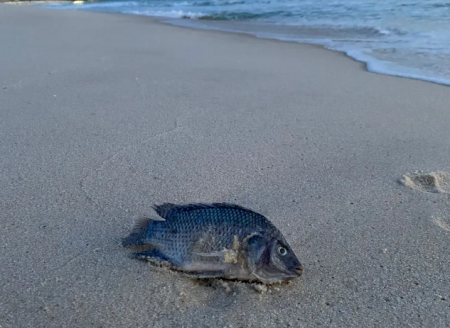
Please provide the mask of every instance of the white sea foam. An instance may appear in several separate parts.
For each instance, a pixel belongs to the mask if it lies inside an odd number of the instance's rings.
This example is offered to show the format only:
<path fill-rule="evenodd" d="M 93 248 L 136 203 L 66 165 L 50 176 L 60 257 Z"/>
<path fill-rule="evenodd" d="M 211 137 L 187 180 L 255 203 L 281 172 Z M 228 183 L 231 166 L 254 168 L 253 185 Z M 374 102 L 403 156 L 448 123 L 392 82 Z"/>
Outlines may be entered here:
<path fill-rule="evenodd" d="M 448 78 L 433 76 L 426 71 L 419 68 L 405 66 L 399 63 L 380 60 L 374 58 L 369 55 L 365 54 L 363 50 L 352 50 L 348 51 L 344 51 L 348 56 L 358 61 L 366 63 L 368 70 L 372 72 L 377 73 L 396 76 L 402 77 L 422 80 L 439 84 L 448 85 L 450 86 L 450 77 Z"/>
<path fill-rule="evenodd" d="M 206 14 L 197 12 L 184 11 L 180 10 L 161 11 L 155 10 L 131 10 L 123 12 L 127 14 L 142 15 L 157 17 L 174 18 L 184 18 L 195 19 L 206 16 Z"/>

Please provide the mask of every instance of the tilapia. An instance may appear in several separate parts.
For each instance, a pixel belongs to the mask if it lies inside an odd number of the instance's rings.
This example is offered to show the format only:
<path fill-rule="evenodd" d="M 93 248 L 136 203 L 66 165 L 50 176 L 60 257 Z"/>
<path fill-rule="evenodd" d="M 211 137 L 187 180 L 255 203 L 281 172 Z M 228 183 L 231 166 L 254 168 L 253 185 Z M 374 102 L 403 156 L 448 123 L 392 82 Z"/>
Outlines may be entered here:
<path fill-rule="evenodd" d="M 217 278 L 234 279 L 248 281 L 259 281 L 265 284 L 280 282 L 300 276 L 302 272 L 302 266 L 291 248 L 281 233 L 266 217 L 251 210 L 237 205 L 223 203 L 178 205 L 167 203 L 153 207 L 161 219 L 144 218 L 139 221 L 130 235 L 122 240 L 122 245 L 132 250 L 135 258 L 147 260 L 156 264 L 164 264 L 175 270 L 183 272 L 191 277 L 200 278 Z"/>

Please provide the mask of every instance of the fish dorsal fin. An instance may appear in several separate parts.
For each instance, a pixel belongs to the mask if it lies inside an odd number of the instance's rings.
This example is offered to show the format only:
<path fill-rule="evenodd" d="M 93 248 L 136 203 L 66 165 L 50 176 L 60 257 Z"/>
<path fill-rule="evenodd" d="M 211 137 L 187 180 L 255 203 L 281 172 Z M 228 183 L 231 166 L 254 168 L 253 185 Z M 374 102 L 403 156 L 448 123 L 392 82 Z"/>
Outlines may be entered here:
<path fill-rule="evenodd" d="M 197 203 L 181 205 L 178 205 L 170 203 L 165 203 L 161 205 L 154 205 L 153 207 L 157 214 L 164 219 L 168 219 L 171 216 L 178 213 L 186 212 L 203 209 L 233 209 L 242 211 L 256 215 L 261 216 L 262 215 L 244 207 L 238 205 L 227 203 L 213 203 L 209 204 Z"/>

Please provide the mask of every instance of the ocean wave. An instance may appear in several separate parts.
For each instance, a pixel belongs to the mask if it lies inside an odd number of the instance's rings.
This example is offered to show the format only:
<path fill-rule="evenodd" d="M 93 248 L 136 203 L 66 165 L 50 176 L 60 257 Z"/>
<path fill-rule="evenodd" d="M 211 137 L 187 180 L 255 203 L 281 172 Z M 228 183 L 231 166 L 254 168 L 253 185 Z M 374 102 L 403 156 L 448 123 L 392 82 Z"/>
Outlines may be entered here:
<path fill-rule="evenodd" d="M 229 12 L 224 11 L 216 13 L 210 14 L 199 18 L 201 19 L 216 20 L 255 20 L 273 17 L 273 16 L 282 17 L 280 16 L 288 17 L 292 15 L 291 13 L 282 11 L 277 11 L 260 13 L 246 12 Z"/>
<path fill-rule="evenodd" d="M 218 6 L 218 5 L 222 6 L 226 6 L 243 5 L 247 3 L 248 2 L 244 0 L 241 0 L 237 1 L 219 1 L 221 2 L 215 1 L 202 1 L 194 2 L 190 5 L 195 6 Z"/>
<path fill-rule="evenodd" d="M 161 17 L 174 18 L 194 19 L 207 20 L 215 20 L 219 21 L 228 20 L 232 21 L 243 20 L 254 20 L 261 19 L 274 16 L 275 15 L 289 15 L 289 13 L 281 12 L 270 12 L 258 14 L 259 13 L 243 12 L 224 12 L 226 11 L 210 14 L 206 13 L 189 11 L 181 10 L 125 10 L 124 13 L 128 14 L 141 15 Z"/>
<path fill-rule="evenodd" d="M 151 16 L 157 17 L 172 18 L 196 19 L 207 16 L 207 14 L 198 12 L 193 12 L 178 10 L 165 11 L 151 10 L 128 10 L 124 13 L 138 15 Z"/>
<path fill-rule="evenodd" d="M 430 4 L 430 7 L 437 8 L 450 8 L 450 3 L 439 3 L 435 4 Z"/>

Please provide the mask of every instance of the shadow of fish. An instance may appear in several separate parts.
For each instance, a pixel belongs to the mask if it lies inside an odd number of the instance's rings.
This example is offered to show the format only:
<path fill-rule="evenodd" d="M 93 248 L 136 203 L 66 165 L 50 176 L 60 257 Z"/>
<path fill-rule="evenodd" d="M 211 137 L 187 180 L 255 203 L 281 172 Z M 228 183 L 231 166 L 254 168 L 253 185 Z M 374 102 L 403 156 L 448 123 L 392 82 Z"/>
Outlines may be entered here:
<path fill-rule="evenodd" d="M 190 204 L 184 205 L 166 204 L 154 206 L 155 211 L 163 219 L 143 219 L 139 221 L 130 235 L 122 240 L 122 245 L 132 250 L 136 258 L 147 260 L 156 264 L 167 265 L 175 270 L 181 271 L 192 277 L 199 278 L 221 278 L 251 281 L 259 281 L 266 284 L 292 279 L 301 275 L 302 267 L 299 261 L 281 233 L 269 220 L 262 215 L 240 206 L 222 203 L 212 204 Z"/>

